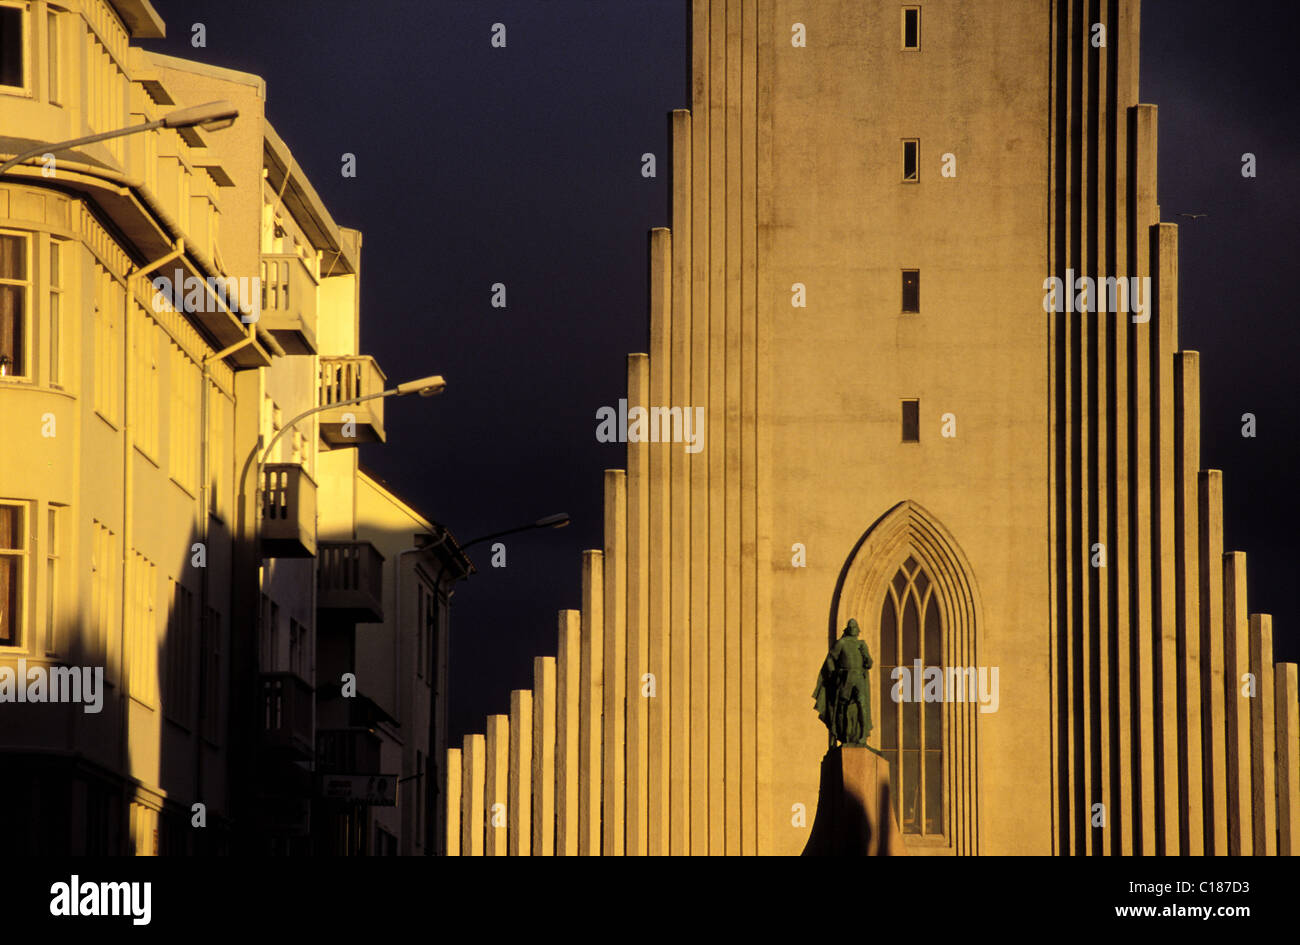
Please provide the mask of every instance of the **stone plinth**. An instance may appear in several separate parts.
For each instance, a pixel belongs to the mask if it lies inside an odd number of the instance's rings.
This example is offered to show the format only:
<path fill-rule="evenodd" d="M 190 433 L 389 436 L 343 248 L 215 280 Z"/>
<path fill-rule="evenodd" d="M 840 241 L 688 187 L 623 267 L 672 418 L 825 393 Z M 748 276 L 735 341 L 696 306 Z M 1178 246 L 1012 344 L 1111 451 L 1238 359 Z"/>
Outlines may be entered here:
<path fill-rule="evenodd" d="M 822 761 L 820 786 L 816 816 L 803 855 L 908 855 L 893 813 L 890 763 L 869 748 L 842 746 L 829 751 Z"/>

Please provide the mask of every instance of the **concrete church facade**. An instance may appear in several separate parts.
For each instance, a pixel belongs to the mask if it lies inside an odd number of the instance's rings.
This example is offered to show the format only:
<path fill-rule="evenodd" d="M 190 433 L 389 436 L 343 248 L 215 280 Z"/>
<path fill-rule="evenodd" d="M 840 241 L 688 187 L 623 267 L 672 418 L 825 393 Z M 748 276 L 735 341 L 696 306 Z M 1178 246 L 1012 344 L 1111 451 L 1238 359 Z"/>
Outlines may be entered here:
<path fill-rule="evenodd" d="M 1156 107 L 1138 103 L 1139 4 L 1134 0 L 993 0 L 916 4 L 855 0 L 695 0 L 690 7 L 691 108 L 671 115 L 671 227 L 651 232 L 649 352 L 628 356 L 628 405 L 704 407 L 703 449 L 692 453 L 670 437 L 628 445 L 627 469 L 605 471 L 605 547 L 584 553 L 581 609 L 559 613 L 558 656 L 536 658 L 534 689 L 512 694 L 512 711 L 447 753 L 447 851 L 454 853 L 793 854 L 808 842 L 827 737 L 809 698 L 826 645 L 855 617 L 873 656 L 871 745 L 890 759 L 899 820 L 910 854 L 1292 854 L 1300 844 L 1300 750 L 1295 664 L 1274 664 L 1270 618 L 1247 611 L 1244 554 L 1223 550 L 1221 474 L 1200 469 L 1198 355 L 1177 346 L 1177 227 L 1161 222 L 1156 192 Z M 923 666 L 968 683 L 938 702 L 893 700 L 892 668 Z M 1134 292 L 1075 291 L 1075 275 L 1134 279 Z"/>

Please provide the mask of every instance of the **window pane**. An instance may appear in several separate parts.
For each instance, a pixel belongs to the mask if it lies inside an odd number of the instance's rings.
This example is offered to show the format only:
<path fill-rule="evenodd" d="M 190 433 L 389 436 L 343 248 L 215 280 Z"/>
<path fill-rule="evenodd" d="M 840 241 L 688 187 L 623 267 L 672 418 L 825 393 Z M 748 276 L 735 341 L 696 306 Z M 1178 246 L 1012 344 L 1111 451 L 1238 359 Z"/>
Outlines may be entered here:
<path fill-rule="evenodd" d="M 926 751 L 925 756 L 925 834 L 941 834 L 943 830 L 942 803 L 943 774 L 942 769 L 942 753 L 937 751 Z"/>
<path fill-rule="evenodd" d="M 920 749 L 921 708 L 926 703 L 919 701 L 905 701 L 900 703 L 903 718 L 902 749 Z M 923 677 L 919 680 L 912 678 L 913 692 L 903 694 L 909 698 L 918 690 L 923 693 Z"/>
<path fill-rule="evenodd" d="M 914 594 L 909 592 L 903 602 L 902 641 L 902 662 L 909 667 L 913 660 L 920 658 L 919 616 Z"/>
<path fill-rule="evenodd" d="M 7 506 L 0 506 L 0 549 L 15 550 L 21 550 L 24 546 L 23 524 L 22 526 L 23 510 L 19 507 L 11 505 Z"/>
<path fill-rule="evenodd" d="M 22 559 L 15 556 L 0 556 L 0 644 L 15 645 L 19 642 L 17 629 L 21 614 L 22 599 L 21 594 Z"/>
<path fill-rule="evenodd" d="M 940 628 L 938 603 L 932 596 L 927 606 L 924 624 L 925 628 L 924 659 L 927 665 L 940 665 L 942 661 Z"/>
<path fill-rule="evenodd" d="M 56 102 L 60 101 L 59 80 L 59 67 L 58 18 L 56 13 L 50 10 L 47 14 L 47 48 L 48 70 L 48 95 L 50 101 Z"/>
<path fill-rule="evenodd" d="M 918 804 L 920 783 L 919 778 L 919 751 L 903 751 L 902 777 L 903 809 L 903 829 L 906 834 L 919 832 Z"/>
<path fill-rule="evenodd" d="M 26 238 L 9 234 L 0 234 L 0 279 L 25 280 L 27 276 L 26 257 Z"/>
<path fill-rule="evenodd" d="M 25 289 L 17 286 L 0 285 L 0 376 L 24 375 L 25 371 L 24 355 L 25 299 Z"/>
<path fill-rule="evenodd" d="M 918 166 L 918 142 L 906 139 L 903 143 L 903 180 L 908 181 L 914 181 L 919 179 Z"/>
<path fill-rule="evenodd" d="M 882 608 L 879 658 L 881 663 L 892 666 L 897 664 L 897 620 L 893 600 L 890 594 L 886 593 Z"/>
<path fill-rule="evenodd" d="M 892 678 L 893 666 L 882 666 L 882 696 L 881 743 L 882 751 L 888 752 L 898 747 L 898 734 L 900 703 L 893 702 L 892 693 L 895 683 Z"/>
<path fill-rule="evenodd" d="M 906 313 L 919 313 L 919 270 L 903 270 L 902 275 L 902 311 Z"/>
<path fill-rule="evenodd" d="M 23 10 L 11 7 L 0 7 L 0 85 L 23 86 Z"/>
<path fill-rule="evenodd" d="M 919 401 L 902 401 L 902 442 L 919 442 Z"/>
<path fill-rule="evenodd" d="M 942 724 L 941 709 L 943 702 L 924 702 L 924 745 L 926 749 L 936 750 L 942 747 Z"/>
<path fill-rule="evenodd" d="M 920 10 L 916 8 L 906 8 L 904 12 L 904 47 L 910 49 L 919 49 L 919 22 Z"/>

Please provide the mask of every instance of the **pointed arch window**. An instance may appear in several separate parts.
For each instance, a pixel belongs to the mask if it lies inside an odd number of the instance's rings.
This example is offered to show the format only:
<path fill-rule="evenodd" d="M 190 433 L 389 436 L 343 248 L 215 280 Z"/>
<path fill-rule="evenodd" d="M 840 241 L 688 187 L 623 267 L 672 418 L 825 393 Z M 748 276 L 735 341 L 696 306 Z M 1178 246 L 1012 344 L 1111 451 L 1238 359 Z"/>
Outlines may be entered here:
<path fill-rule="evenodd" d="M 891 581 L 883 598 L 880 627 L 881 705 L 881 749 L 893 769 L 895 815 L 904 834 L 937 835 L 944 834 L 944 774 L 943 701 L 920 702 L 924 689 L 924 667 L 943 667 L 940 606 L 935 596 L 933 581 L 913 555 L 909 555 Z M 907 671 L 897 702 L 892 694 L 900 688 L 893 671 L 901 666 Z"/>

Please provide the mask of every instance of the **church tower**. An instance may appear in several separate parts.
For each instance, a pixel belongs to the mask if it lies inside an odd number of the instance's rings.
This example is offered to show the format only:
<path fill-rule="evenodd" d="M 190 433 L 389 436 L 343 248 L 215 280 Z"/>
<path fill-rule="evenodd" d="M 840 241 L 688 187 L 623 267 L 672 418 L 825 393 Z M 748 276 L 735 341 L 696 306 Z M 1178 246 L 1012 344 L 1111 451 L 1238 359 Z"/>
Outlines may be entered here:
<path fill-rule="evenodd" d="M 584 553 L 582 608 L 559 614 L 558 656 L 537 658 L 535 686 L 448 756 L 448 852 L 792 854 L 807 844 L 827 737 L 810 698 L 825 648 L 854 617 L 873 656 L 871 745 L 890 761 L 898 821 L 910 854 L 1294 853 L 1300 841 L 1296 666 L 1273 663 L 1270 617 L 1247 613 L 1244 553 L 1223 551 L 1221 474 L 1200 468 L 1197 353 L 1178 349 L 1177 227 L 1161 223 L 1156 190 L 1156 107 L 1138 102 L 1138 0 L 929 0 L 695 0 L 689 6 L 691 108 L 671 114 L 671 226 L 651 231 L 648 352 L 628 356 L 627 469 L 605 471 L 605 547 Z"/>

